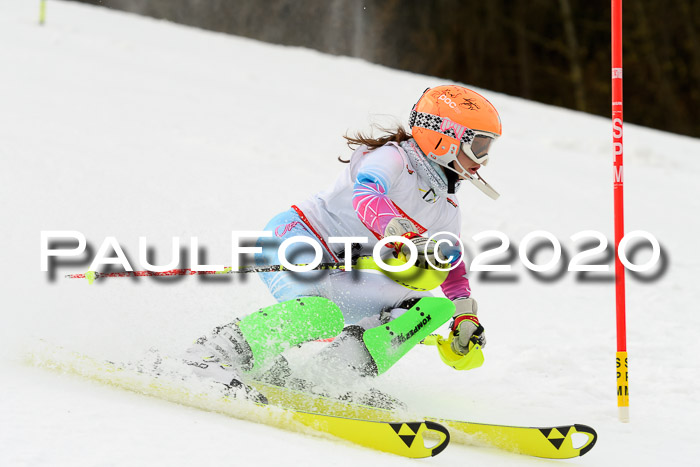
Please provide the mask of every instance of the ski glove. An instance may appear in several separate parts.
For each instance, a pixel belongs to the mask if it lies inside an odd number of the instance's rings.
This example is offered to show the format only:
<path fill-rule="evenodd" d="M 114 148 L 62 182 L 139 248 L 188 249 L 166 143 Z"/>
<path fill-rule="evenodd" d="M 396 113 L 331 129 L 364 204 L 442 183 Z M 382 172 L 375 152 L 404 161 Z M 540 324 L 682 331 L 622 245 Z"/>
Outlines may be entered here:
<path fill-rule="evenodd" d="M 452 350 L 459 355 L 466 355 L 474 344 L 478 344 L 483 348 L 486 344 L 486 340 L 483 327 L 479 322 L 477 315 L 478 306 L 476 300 L 464 297 L 453 300 L 456 310 L 451 327 L 451 334 L 454 338 L 452 341 Z"/>
<path fill-rule="evenodd" d="M 409 233 L 417 233 L 417 229 L 415 225 L 409 220 L 401 217 L 394 217 L 386 225 L 384 233 L 384 237 L 391 236 L 402 236 Z"/>

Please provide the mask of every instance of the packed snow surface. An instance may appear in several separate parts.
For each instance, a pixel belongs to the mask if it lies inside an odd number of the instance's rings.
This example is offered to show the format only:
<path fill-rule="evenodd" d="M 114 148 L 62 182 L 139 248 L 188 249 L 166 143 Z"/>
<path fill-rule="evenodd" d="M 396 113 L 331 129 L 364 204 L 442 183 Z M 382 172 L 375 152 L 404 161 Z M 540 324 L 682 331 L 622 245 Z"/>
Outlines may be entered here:
<path fill-rule="evenodd" d="M 190 237 L 199 238 L 200 263 L 230 265 L 231 231 L 260 230 L 274 214 L 330 185 L 342 168 L 336 157 L 350 155 L 341 135 L 396 121 L 405 124 L 411 107 L 424 89 L 445 81 L 385 68 L 355 59 L 263 43 L 70 2 L 49 2 L 45 26 L 37 25 L 39 1 L 3 0 L 0 6 L 0 143 L 3 234 L 0 414 L 0 465 L 418 465 L 544 465 L 552 462 L 487 449 L 453 445 L 436 458 L 414 461 L 192 409 L 27 365 L 24 358 L 46 342 L 100 358 L 130 360 L 153 348 L 176 354 L 213 327 L 273 302 L 257 277 L 106 279 L 93 285 L 62 276 L 85 271 L 105 238 L 114 237 L 138 270 L 138 237 L 147 236 L 156 263 L 169 262 L 172 237 L 179 237 L 188 251 Z M 510 238 L 512 255 L 500 254 L 486 262 L 512 264 L 512 272 L 470 275 L 488 337 L 485 365 L 477 370 L 459 373 L 442 364 L 433 348 L 418 347 L 375 383 L 425 414 L 482 422 L 531 425 L 591 424 L 598 432 L 599 442 L 588 455 L 568 462 L 592 466 L 697 465 L 699 452 L 695 431 L 700 409 L 695 394 L 700 383 L 700 330 L 697 234 L 700 230 L 700 140 L 629 125 L 625 125 L 625 230 L 646 230 L 660 242 L 662 254 L 658 264 L 640 277 L 627 274 L 627 329 L 630 364 L 631 424 L 617 421 L 615 367 L 615 295 L 610 273 L 579 274 L 565 271 L 569 261 L 589 239 L 571 240 L 573 234 L 591 229 L 613 239 L 611 126 L 609 120 L 481 90 L 501 112 L 504 132 L 482 174 L 502 195 L 496 203 L 466 184 L 457 195 L 463 214 L 462 236 L 473 255 L 490 241 L 471 238 L 492 229 Z M 564 252 L 555 271 L 536 274 L 526 268 L 516 251 L 527 233 L 540 230 L 553 233 Z M 61 257 L 50 272 L 41 272 L 40 231 L 77 230 L 87 238 L 88 252 L 72 263 Z M 629 257 L 638 265 L 651 259 L 651 248 L 644 242 Z M 530 260 L 543 265 L 552 255 L 551 248 L 536 249 L 530 244 Z M 612 264 L 605 254 L 595 254 L 589 261 Z"/>

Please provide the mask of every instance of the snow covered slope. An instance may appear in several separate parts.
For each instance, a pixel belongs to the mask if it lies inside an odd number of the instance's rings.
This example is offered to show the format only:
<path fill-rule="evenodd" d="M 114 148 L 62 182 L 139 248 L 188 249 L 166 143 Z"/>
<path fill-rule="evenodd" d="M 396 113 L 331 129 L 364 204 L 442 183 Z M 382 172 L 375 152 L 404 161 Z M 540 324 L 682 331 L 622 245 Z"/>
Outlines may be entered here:
<path fill-rule="evenodd" d="M 179 278 L 171 281 L 114 279 L 90 286 L 84 281 L 62 279 L 63 273 L 84 272 L 90 261 L 56 268 L 54 278 L 40 270 L 40 231 L 77 229 L 87 237 L 93 256 L 106 236 L 115 236 L 138 270 L 138 236 L 148 236 L 158 262 L 168 262 L 171 236 L 198 237 L 205 264 L 230 264 L 231 230 L 257 230 L 276 212 L 327 186 L 342 168 L 335 158 L 349 155 L 341 137 L 346 131 L 367 130 L 372 122 L 406 121 L 411 106 L 425 88 L 443 81 L 303 49 L 271 45 L 69 2 L 49 2 L 46 26 L 37 26 L 38 1 L 4 0 L 0 3 L 0 180 L 3 228 L 0 333 L 2 381 L 0 388 L 0 465 L 359 465 L 372 462 L 384 465 L 535 465 L 547 462 L 486 449 L 451 446 L 436 459 L 413 461 L 201 412 L 27 366 L 22 361 L 42 340 L 96 356 L 118 359 L 136 358 L 152 347 L 176 353 L 214 326 L 272 302 L 256 277 Z M 694 394 L 700 380 L 700 352 L 697 275 L 700 265 L 696 236 L 700 228 L 700 144 L 699 140 L 625 125 L 626 230 L 647 230 L 661 241 L 666 271 L 649 282 L 628 277 L 628 323 L 632 424 L 616 422 L 614 294 L 611 281 L 582 281 L 569 271 L 547 281 L 530 273 L 516 256 L 509 282 L 473 274 L 472 285 L 489 338 L 484 367 L 460 374 L 441 364 L 432 348 L 417 348 L 376 383 L 427 414 L 495 423 L 539 425 L 585 423 L 598 429 L 599 444 L 576 465 L 697 465 L 698 445 L 694 432 L 700 407 Z M 597 230 L 612 239 L 611 129 L 608 120 L 482 90 L 500 111 L 505 130 L 483 175 L 503 196 L 495 203 L 468 185 L 458 195 L 464 215 L 463 236 L 476 252 L 471 236 L 486 230 L 501 230 L 517 246 L 527 233 L 542 229 L 557 235 L 570 259 L 579 246 L 568 237 L 582 230 Z M 641 264 L 650 254 L 645 248 L 634 259 Z M 543 264 L 549 257 L 547 249 L 533 259 Z"/>

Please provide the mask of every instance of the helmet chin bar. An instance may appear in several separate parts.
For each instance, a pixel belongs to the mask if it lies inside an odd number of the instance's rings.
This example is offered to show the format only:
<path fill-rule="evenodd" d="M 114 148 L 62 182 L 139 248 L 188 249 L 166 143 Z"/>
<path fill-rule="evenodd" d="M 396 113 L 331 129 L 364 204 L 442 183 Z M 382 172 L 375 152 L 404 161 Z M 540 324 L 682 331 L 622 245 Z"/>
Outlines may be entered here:
<path fill-rule="evenodd" d="M 470 175 L 469 180 L 480 190 L 484 193 L 491 198 L 495 200 L 501 195 L 496 191 L 476 172 L 476 177 Z"/>
<path fill-rule="evenodd" d="M 477 170 L 474 174 L 469 173 L 468 171 L 463 168 L 459 161 L 455 160 L 452 166 L 448 166 L 447 168 L 470 182 L 486 195 L 495 200 L 499 198 L 500 194 L 487 183 L 480 175 Z M 454 166 L 457 166 L 463 170 L 460 171 L 455 169 Z"/>

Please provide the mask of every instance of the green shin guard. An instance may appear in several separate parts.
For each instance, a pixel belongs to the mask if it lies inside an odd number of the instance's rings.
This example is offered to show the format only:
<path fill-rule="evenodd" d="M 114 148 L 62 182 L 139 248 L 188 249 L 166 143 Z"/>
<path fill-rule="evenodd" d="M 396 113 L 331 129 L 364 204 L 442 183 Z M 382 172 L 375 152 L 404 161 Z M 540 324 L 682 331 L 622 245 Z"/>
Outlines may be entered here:
<path fill-rule="evenodd" d="M 253 355 L 253 370 L 264 368 L 274 357 L 299 344 L 314 340 L 336 337 L 342 331 L 344 324 L 344 319 L 341 311 L 337 305 L 330 300 L 322 297 L 302 297 L 263 308 L 241 320 L 238 325 L 242 333 L 250 347 Z"/>
<path fill-rule="evenodd" d="M 377 374 L 382 374 L 392 366 L 412 348 L 450 319 L 455 311 L 455 306 L 449 299 L 438 297 L 425 297 L 420 300 L 401 316 L 383 325 L 364 331 L 363 340 L 377 367 Z"/>

